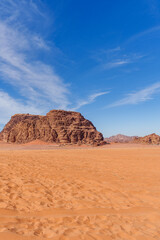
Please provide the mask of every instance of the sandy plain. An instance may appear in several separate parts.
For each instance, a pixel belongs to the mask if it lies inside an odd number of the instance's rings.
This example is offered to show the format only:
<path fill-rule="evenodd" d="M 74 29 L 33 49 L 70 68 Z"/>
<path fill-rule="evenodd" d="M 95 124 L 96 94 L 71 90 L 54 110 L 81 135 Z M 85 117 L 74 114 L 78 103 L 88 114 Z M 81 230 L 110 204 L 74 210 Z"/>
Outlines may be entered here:
<path fill-rule="evenodd" d="M 20 145 L 16 145 L 1 143 L 0 146 L 0 240 L 82 240 L 160 240 L 160 146 L 152 146 L 129 144 L 117 144 L 94 148 L 86 147 L 59 147 L 55 145 L 48 145 L 37 142 L 32 144 Z"/>

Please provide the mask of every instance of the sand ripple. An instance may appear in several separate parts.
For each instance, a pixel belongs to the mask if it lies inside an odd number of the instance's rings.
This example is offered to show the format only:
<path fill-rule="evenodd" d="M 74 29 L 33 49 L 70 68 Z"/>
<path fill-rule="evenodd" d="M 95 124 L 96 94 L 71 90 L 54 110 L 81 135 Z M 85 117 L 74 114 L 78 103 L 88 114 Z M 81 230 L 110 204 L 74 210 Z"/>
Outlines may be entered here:
<path fill-rule="evenodd" d="M 0 153 L 0 239 L 5 240 L 42 240 L 47 239 L 58 240 L 92 239 L 101 240 L 145 240 L 160 239 L 160 173 L 160 160 L 159 162 L 160 149 L 128 149 L 82 149 L 62 150 L 2 151 Z"/>

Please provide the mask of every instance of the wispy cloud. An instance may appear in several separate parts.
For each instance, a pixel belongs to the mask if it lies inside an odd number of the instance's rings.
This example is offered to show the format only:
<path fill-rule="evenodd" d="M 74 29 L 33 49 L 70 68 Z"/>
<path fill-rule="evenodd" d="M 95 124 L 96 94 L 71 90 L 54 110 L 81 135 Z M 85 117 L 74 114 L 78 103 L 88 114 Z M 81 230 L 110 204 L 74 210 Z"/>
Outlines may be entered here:
<path fill-rule="evenodd" d="M 49 101 L 57 107 L 65 107 L 69 103 L 67 99 L 67 88 L 60 77 L 57 75 L 52 67 L 40 61 L 30 61 L 30 54 L 32 54 L 32 50 L 35 51 L 35 48 L 32 48 L 32 44 L 34 44 L 34 40 L 31 42 L 28 35 L 21 34 L 20 32 L 4 24 L 0 24 L 0 29 L 1 33 L 0 38 L 0 58 L 1 62 L 0 67 L 0 72 L 4 79 L 9 83 L 17 87 L 22 95 L 29 99 L 35 100 L 36 102 L 41 101 Z"/>
<path fill-rule="evenodd" d="M 44 21 L 44 13 L 43 15 L 34 1 L 28 1 L 24 0 L 20 2 L 16 0 L 0 0 L 0 9 L 3 9 L 3 16 L 0 20 L 0 74 L 2 79 L 16 88 L 22 98 L 25 98 L 27 107 L 28 102 L 34 102 L 35 109 L 60 108 L 65 108 L 69 105 L 68 95 L 69 91 L 67 85 L 63 81 L 60 76 L 56 73 L 53 67 L 47 64 L 43 61 L 39 61 L 36 57 L 40 50 L 49 50 L 49 46 L 45 41 L 42 36 L 36 34 L 36 32 L 29 31 L 26 24 L 22 21 L 18 22 L 20 14 L 23 19 L 23 14 L 25 10 L 25 14 L 28 21 L 33 21 L 36 13 L 40 19 L 38 20 L 41 21 L 42 16 Z M 22 8 L 22 5 L 28 7 L 27 12 L 25 9 L 27 8 Z"/>
<path fill-rule="evenodd" d="M 43 38 L 37 35 L 33 36 L 33 39 L 32 39 L 35 44 L 35 47 L 37 47 L 41 49 L 48 50 L 50 50 L 49 44 L 48 44 L 42 39 Z"/>
<path fill-rule="evenodd" d="M 23 104 L 21 100 L 20 102 L 18 99 L 11 98 L 13 97 L 9 96 L 10 95 L 2 90 L 0 90 L 0 116 L 1 116 L 0 120 L 0 124 L 4 124 L 9 120 L 10 116 L 16 113 L 26 113 L 39 114 L 43 113 L 38 109 L 36 109 L 34 105 L 30 103 L 28 104 Z"/>
<path fill-rule="evenodd" d="M 106 50 L 106 53 L 112 53 L 117 52 L 121 50 L 120 46 L 113 48 L 111 48 Z"/>
<path fill-rule="evenodd" d="M 140 38 L 153 33 L 157 31 L 160 31 L 160 25 L 156 26 L 155 26 L 146 30 L 136 34 L 129 38 L 125 43 L 126 44 L 130 43 L 130 42 L 138 40 Z"/>
<path fill-rule="evenodd" d="M 87 105 L 93 103 L 96 99 L 97 98 L 103 95 L 105 95 L 109 93 L 109 91 L 104 91 L 106 92 L 101 92 L 95 93 L 91 95 L 85 100 L 79 100 L 79 101 L 76 106 L 69 110 L 73 110 L 74 111 L 80 109 L 82 106 Z"/>
<path fill-rule="evenodd" d="M 115 58 L 111 61 L 104 64 L 101 66 L 105 69 L 110 69 L 119 67 L 124 66 L 128 64 L 134 63 L 138 61 L 142 58 L 146 56 L 144 55 L 142 55 L 134 53 L 135 54 L 121 54 L 123 55 L 119 57 L 121 58 L 116 58 L 118 59 Z"/>
<path fill-rule="evenodd" d="M 137 53 L 129 53 L 125 51 L 125 49 L 118 46 L 118 47 L 113 48 L 109 49 L 102 49 L 98 51 L 93 56 L 93 57 L 98 63 L 99 69 L 104 70 L 109 70 L 115 68 L 119 68 L 127 65 L 132 64 L 138 61 L 142 58 L 144 57 L 144 55 Z"/>
<path fill-rule="evenodd" d="M 118 46 L 114 48 L 102 49 L 100 49 L 92 53 L 91 58 L 95 60 L 101 64 L 105 63 L 104 62 L 104 61 L 108 61 L 109 59 L 114 57 L 118 55 L 117 54 L 121 51 L 121 48 Z"/>
<path fill-rule="evenodd" d="M 16 24 L 16 25 L 28 22 L 33 22 L 33 20 L 35 24 L 39 19 L 39 17 L 43 18 L 43 19 L 46 23 L 46 20 L 48 17 L 44 10 L 45 6 L 42 2 L 41 0 L 20 0 L 22 1 L 16 0 L 1 0 L 0 3 L 1 19 L 8 23 Z"/>
<path fill-rule="evenodd" d="M 70 106 L 73 106 L 69 99 L 70 95 L 69 86 L 64 81 L 56 72 L 54 66 L 47 63 L 41 58 L 38 57 L 43 54 L 50 54 L 50 52 L 57 54 L 57 48 L 50 45 L 43 37 L 43 32 L 40 30 L 36 31 L 36 23 L 38 27 L 44 25 L 44 21 L 48 21 L 48 17 L 42 9 L 43 9 L 41 0 L 0 0 L 0 10 L 1 12 L 0 19 L 0 76 L 2 81 L 10 85 L 9 92 L 13 89 L 17 93 L 15 98 L 1 88 L 0 93 L 0 116 L 1 114 L 0 124 L 4 124 L 11 115 L 17 113 L 23 113 L 27 112 L 35 114 L 42 114 L 51 109 L 69 109 Z M 107 93 L 108 92 L 101 92 L 89 96 L 87 100 L 78 102 L 74 110 L 76 110 L 83 106 L 94 102 L 96 98 Z"/>
<path fill-rule="evenodd" d="M 110 69 L 118 67 L 131 63 L 131 60 L 129 59 L 124 60 L 122 59 L 117 59 L 119 60 L 115 60 L 114 62 L 109 62 L 105 64 L 103 64 L 103 68 L 106 69 Z"/>
<path fill-rule="evenodd" d="M 124 105 L 128 105 L 132 104 L 132 105 L 147 101 L 152 99 L 153 95 L 160 92 L 160 82 L 156 83 L 139 91 L 133 93 L 127 94 L 127 96 L 107 106 L 107 107 L 111 108 L 109 107 L 116 107 Z"/>

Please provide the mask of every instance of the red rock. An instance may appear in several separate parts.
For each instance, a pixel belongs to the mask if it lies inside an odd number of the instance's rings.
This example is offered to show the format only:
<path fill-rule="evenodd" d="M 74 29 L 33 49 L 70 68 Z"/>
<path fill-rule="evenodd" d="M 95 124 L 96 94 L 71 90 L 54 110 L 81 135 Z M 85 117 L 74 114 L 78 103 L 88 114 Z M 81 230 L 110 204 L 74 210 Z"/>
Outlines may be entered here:
<path fill-rule="evenodd" d="M 32 141 L 37 139 L 48 142 L 54 142 L 62 144 L 66 143 L 77 144 L 94 144 L 101 145 L 103 142 L 103 135 L 97 131 L 93 124 L 88 120 L 83 117 L 80 113 L 76 112 L 60 110 L 52 110 L 45 116 L 25 114 L 17 114 L 11 117 L 11 119 L 5 126 L 1 133 L 1 139 L 6 142 L 19 143 L 24 143 Z"/>
<path fill-rule="evenodd" d="M 134 142 L 137 143 L 153 144 L 160 144 L 160 136 L 155 134 L 155 133 L 148 135 L 144 137 L 135 137 Z"/>
<path fill-rule="evenodd" d="M 109 137 L 110 138 L 105 138 L 104 140 L 110 143 L 112 142 L 113 143 L 127 143 L 132 142 L 135 137 L 133 136 L 128 136 L 120 134 L 117 134 L 117 135 Z"/>

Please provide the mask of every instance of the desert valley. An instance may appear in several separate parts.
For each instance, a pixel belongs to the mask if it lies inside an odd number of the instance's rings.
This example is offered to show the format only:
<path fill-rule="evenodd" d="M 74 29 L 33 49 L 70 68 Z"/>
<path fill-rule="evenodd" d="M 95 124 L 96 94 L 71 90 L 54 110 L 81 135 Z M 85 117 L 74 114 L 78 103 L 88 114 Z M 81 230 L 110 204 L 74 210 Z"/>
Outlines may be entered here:
<path fill-rule="evenodd" d="M 59 111 L 51 111 L 47 116 L 19 115 L 13 116 L 1 133 L 0 152 L 0 239 L 5 240 L 77 240 L 81 239 L 86 240 L 151 240 L 160 238 L 160 216 L 159 212 L 160 206 L 160 191 L 159 187 L 160 177 L 160 164 L 159 160 L 160 152 L 160 148 L 158 144 L 151 144 L 151 140 L 146 143 L 137 139 L 126 141 L 122 141 L 122 135 L 119 136 L 121 140 L 119 143 L 114 143 L 106 144 L 101 133 L 98 132 L 91 122 L 87 120 L 80 114 L 75 112 Z M 154 134 L 147 138 L 157 138 Z"/>
<path fill-rule="evenodd" d="M 160 89 L 160 0 L 138 0 L 134 1 L 122 0 L 115 1 L 107 0 L 0 0 L 0 240 L 160 240 Z"/>

